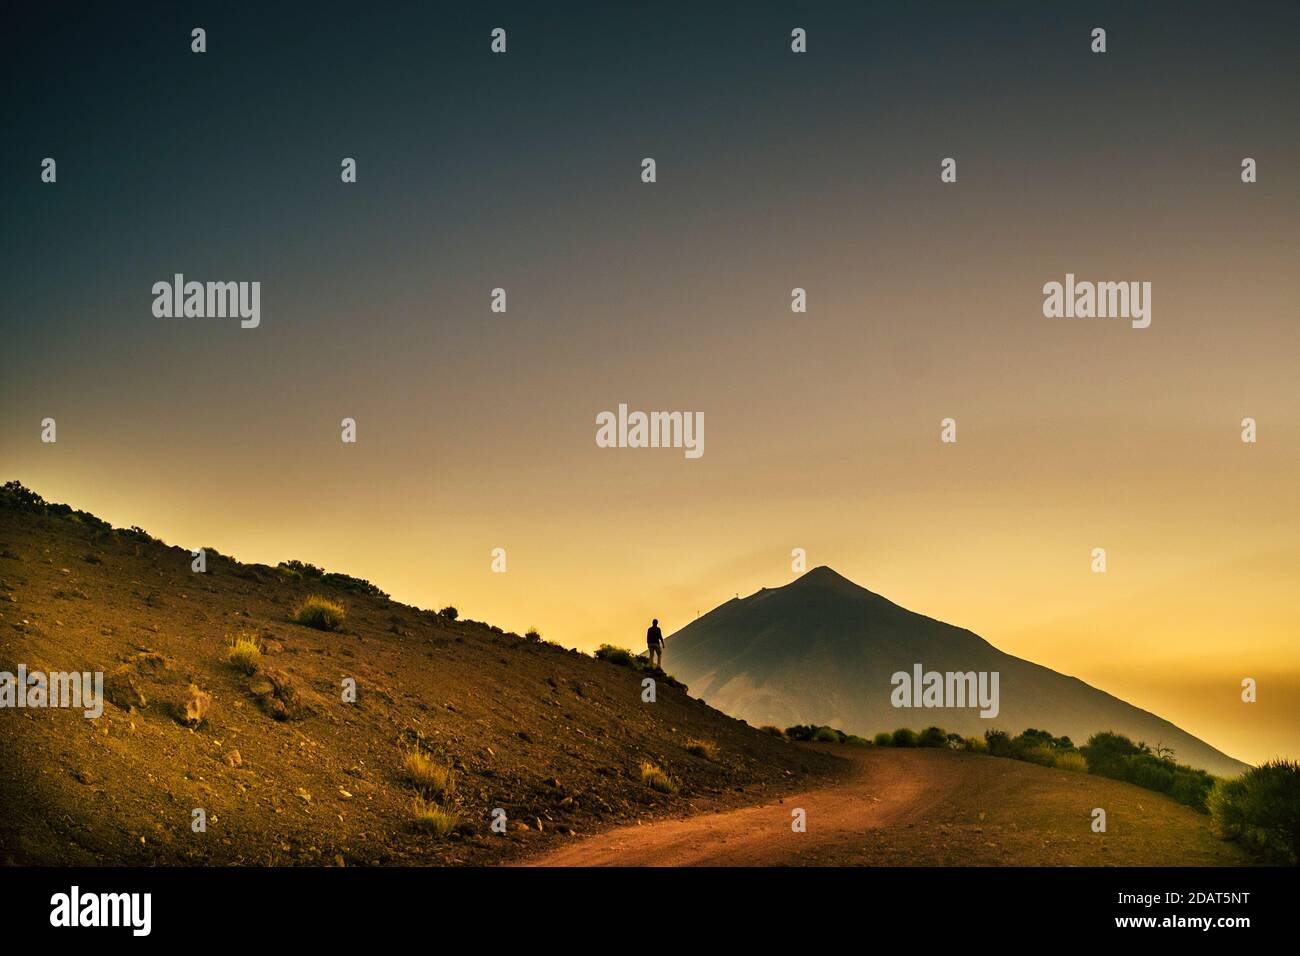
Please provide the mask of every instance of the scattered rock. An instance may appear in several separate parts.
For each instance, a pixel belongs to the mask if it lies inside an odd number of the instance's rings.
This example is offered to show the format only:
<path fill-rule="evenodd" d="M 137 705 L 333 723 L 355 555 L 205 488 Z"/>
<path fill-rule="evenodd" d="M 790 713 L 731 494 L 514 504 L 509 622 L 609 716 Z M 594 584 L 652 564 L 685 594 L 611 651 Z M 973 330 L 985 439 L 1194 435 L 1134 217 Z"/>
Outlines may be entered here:
<path fill-rule="evenodd" d="M 319 698 L 287 672 L 276 668 L 266 667 L 253 676 L 250 686 L 263 709 L 276 720 L 299 720 L 315 714 L 319 709 Z M 271 687 L 267 693 L 266 684 Z"/>
<path fill-rule="evenodd" d="M 188 726 L 195 727 L 202 723 L 211 708 L 211 695 L 199 689 L 197 685 L 191 683 L 188 687 L 183 698 L 177 706 L 177 711 L 180 722 Z"/>
<path fill-rule="evenodd" d="M 242 765 L 242 758 L 240 753 L 237 749 L 233 749 L 224 755 L 224 761 L 228 767 L 237 768 Z"/>
<path fill-rule="evenodd" d="M 106 678 L 104 688 L 105 697 L 112 703 L 123 710 L 146 707 L 148 702 L 145 694 L 136 675 L 124 670 L 120 670 Z"/>
<path fill-rule="evenodd" d="M 260 673 L 253 676 L 249 684 L 249 691 L 256 696 L 263 696 L 273 694 L 275 689 L 274 684 L 263 674 Z"/>

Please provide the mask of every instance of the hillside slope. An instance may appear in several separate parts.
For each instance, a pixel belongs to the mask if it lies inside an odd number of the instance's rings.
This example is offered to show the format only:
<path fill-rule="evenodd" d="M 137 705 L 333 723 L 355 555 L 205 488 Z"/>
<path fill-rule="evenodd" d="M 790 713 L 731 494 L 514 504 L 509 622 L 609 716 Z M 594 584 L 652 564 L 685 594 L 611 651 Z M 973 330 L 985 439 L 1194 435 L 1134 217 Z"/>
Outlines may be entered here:
<path fill-rule="evenodd" d="M 1160 743 L 1174 748 L 1178 761 L 1222 775 L 1237 775 L 1248 767 L 1159 717 L 1133 706 L 1079 680 L 1000 651 L 976 634 L 909 611 L 827 569 L 821 566 L 787 585 L 726 602 L 668 638 L 666 663 L 710 704 L 758 725 L 828 724 L 861 736 L 902 726 L 917 728 L 932 724 L 970 736 L 994 727 L 1016 733 L 1032 726 L 1082 742 L 1097 731 L 1112 730 L 1153 745 Z M 900 670 L 911 673 L 916 663 L 928 671 L 997 671 L 1000 675 L 1000 712 L 996 718 L 981 718 L 977 709 L 892 707 L 891 676 Z"/>
<path fill-rule="evenodd" d="M 113 531 L 86 514 L 16 508 L 0 505 L 0 671 L 105 671 L 111 700 L 97 720 L 67 709 L 0 709 L 0 864 L 424 864 L 496 862 L 619 823 L 737 805 L 841 774 L 844 762 L 769 737 L 661 682 L 656 704 L 641 703 L 641 675 L 550 644 L 534 643 L 479 623 L 453 621 L 378 596 L 208 554 L 207 573 L 191 572 L 191 554 L 134 531 Z M 413 790 L 402 777 L 402 755 L 416 747 L 457 769 L 454 805 L 462 823 L 450 837 L 435 838 L 412 825 Z M 309 594 L 326 594 L 349 609 L 341 632 L 323 632 L 292 622 L 292 609 Z M 248 677 L 223 659 L 228 638 L 238 631 L 256 633 L 266 648 L 261 672 Z M 640 761 L 653 760 L 682 783 L 676 795 L 660 794 L 640 782 Z M 211 697 L 211 709 L 198 727 L 185 727 L 180 709 L 192 683 Z M 717 742 L 716 763 L 686 751 L 688 737 Z M 505 809 L 510 829 L 502 836 L 488 828 L 493 808 Z M 342 702 L 343 679 L 357 682 L 357 703 Z M 193 832 L 194 809 L 206 812 L 207 832 Z"/>

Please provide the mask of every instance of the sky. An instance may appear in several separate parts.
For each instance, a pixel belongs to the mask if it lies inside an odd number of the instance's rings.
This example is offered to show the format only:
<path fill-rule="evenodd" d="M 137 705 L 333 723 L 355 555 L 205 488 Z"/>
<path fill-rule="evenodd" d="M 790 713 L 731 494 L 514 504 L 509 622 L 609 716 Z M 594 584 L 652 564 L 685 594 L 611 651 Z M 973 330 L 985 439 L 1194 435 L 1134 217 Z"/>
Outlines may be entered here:
<path fill-rule="evenodd" d="M 6 103 L 0 157 L 0 477 L 170 542 L 272 564 L 291 557 L 375 581 L 396 599 L 546 636 L 568 646 L 638 645 L 652 616 L 670 633 L 727 599 L 793 580 L 792 549 L 911 609 L 973 630 L 1002 649 L 1093 683 L 1248 761 L 1300 754 L 1300 503 L 1300 331 L 1293 290 L 1300 233 L 1298 8 L 1284 4 L 1021 4 L 849 4 L 316 5 L 175 11 L 162 4 L 68 15 L 57 6 L 5 14 Z M 1152 322 L 1044 318 L 1042 286 L 1070 273 L 1082 280 L 1151 282 Z M 179 272 L 194 280 L 261 281 L 261 321 L 154 317 L 152 287 Z M 705 453 L 596 446 L 596 416 L 619 407 L 704 413 Z M 490 54 L 490 30 L 507 29 L 507 54 Z M 808 30 L 808 53 L 789 51 L 794 26 Z M 1259 681 L 1258 703 L 1239 700 L 1244 677 Z M 207 53 L 189 51 L 193 27 L 207 29 Z M 57 159 L 57 183 L 40 182 L 42 158 Z M 942 158 L 957 159 L 957 183 L 940 182 Z M 808 312 L 791 313 L 792 288 L 807 289 Z M 357 159 L 357 182 L 340 182 L 342 158 Z M 1257 160 L 1258 182 L 1241 182 L 1242 157 Z M 357 420 L 357 443 L 340 441 L 342 418 Z M 958 441 L 940 442 L 940 421 L 956 419 Z M 43 418 L 57 420 L 57 443 L 40 442 Z M 1096 26 L 1107 28 L 1107 53 L 1089 50 Z M 1242 418 L 1257 420 L 1258 441 L 1241 442 Z M 641 182 L 642 158 L 656 159 L 657 182 Z M 507 290 L 507 312 L 489 310 L 496 287 Z M 492 572 L 492 549 L 506 549 L 507 572 Z M 1096 547 L 1107 549 L 1106 573 L 1090 570 Z"/>

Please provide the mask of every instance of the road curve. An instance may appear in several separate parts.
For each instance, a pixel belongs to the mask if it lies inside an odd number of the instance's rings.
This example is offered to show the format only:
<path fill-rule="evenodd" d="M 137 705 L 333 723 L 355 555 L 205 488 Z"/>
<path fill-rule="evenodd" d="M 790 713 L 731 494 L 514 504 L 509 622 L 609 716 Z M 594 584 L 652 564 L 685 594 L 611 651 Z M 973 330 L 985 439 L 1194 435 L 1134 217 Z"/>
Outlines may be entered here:
<path fill-rule="evenodd" d="M 620 828 L 585 837 L 521 862 L 525 865 L 552 866 L 986 865 L 1237 865 L 1247 862 L 1240 851 L 1212 834 L 1208 817 L 1156 794 L 1121 782 L 1004 759 L 943 751 L 840 747 L 856 766 L 842 783 L 750 807 Z M 1093 808 L 1106 809 L 1107 832 L 1093 832 Z M 806 832 L 794 832 L 792 813 L 801 809 L 806 817 Z"/>

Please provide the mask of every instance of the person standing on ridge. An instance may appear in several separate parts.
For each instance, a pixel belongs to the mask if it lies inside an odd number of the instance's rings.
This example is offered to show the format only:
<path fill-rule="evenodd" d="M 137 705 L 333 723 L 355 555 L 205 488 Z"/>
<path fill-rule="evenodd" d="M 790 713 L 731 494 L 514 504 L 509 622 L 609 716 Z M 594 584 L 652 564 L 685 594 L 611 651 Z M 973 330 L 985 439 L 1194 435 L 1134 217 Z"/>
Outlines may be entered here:
<path fill-rule="evenodd" d="M 657 619 L 653 619 L 652 623 L 647 632 L 648 659 L 651 666 L 662 668 L 662 655 L 664 643 L 664 639 Z"/>

